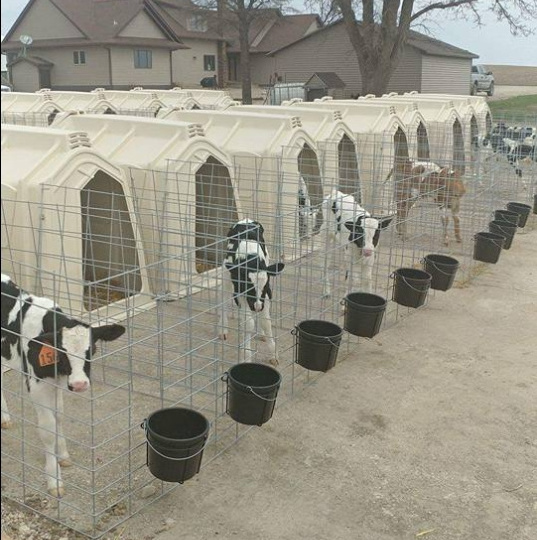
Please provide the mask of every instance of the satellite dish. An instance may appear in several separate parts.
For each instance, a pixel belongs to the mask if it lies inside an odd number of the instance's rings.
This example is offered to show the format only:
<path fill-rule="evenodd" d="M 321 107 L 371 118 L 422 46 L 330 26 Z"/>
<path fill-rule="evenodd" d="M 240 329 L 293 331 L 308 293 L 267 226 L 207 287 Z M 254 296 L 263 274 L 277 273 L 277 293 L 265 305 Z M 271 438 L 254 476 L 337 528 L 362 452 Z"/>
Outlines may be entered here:
<path fill-rule="evenodd" d="M 19 39 L 20 42 L 26 46 L 32 45 L 33 39 L 31 36 L 27 35 L 21 35 Z"/>

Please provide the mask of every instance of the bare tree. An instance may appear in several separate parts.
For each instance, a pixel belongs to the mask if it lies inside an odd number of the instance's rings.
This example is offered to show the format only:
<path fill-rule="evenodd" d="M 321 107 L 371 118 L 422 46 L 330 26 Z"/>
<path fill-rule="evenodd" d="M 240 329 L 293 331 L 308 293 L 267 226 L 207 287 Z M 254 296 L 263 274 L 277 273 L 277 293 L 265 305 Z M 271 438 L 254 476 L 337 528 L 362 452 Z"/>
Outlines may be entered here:
<path fill-rule="evenodd" d="M 221 38 L 218 53 L 219 60 L 218 65 L 218 79 L 223 83 L 226 58 L 225 45 L 226 29 L 235 29 L 238 35 L 240 54 L 240 69 L 242 92 L 242 100 L 244 104 L 252 104 L 251 68 L 250 61 L 250 32 L 252 23 L 255 18 L 262 18 L 265 11 L 271 8 L 283 9 L 288 4 L 290 0 L 193 0 L 193 4 L 210 9 L 217 8 L 218 25 L 218 31 Z"/>
<path fill-rule="evenodd" d="M 398 65 L 404 46 L 407 41 L 411 27 L 419 24 L 426 27 L 433 13 L 444 12 L 450 15 L 473 20 L 478 25 L 482 25 L 482 14 L 486 11 L 492 12 L 498 20 L 507 22 L 512 34 L 530 35 L 535 31 L 531 26 L 537 19 L 537 0 L 355 0 L 306 0 L 306 4 L 310 9 L 315 6 L 320 10 L 319 6 L 323 5 L 322 12 L 333 16 L 335 5 L 343 20 L 345 27 L 357 57 L 362 80 L 362 93 L 381 95 L 386 91 L 391 77 Z"/>

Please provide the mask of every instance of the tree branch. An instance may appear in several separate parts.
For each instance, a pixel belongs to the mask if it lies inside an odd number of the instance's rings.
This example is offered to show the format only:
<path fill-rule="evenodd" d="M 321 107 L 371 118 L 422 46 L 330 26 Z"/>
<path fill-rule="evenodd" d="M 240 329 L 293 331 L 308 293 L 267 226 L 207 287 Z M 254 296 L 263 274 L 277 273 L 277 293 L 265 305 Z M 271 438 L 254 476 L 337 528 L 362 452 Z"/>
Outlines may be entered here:
<path fill-rule="evenodd" d="M 411 18 L 411 22 L 419 18 L 424 15 L 424 14 L 434 10 L 443 10 L 461 6 L 464 5 L 471 5 L 477 2 L 477 0 L 455 0 L 447 2 L 434 2 L 426 6 L 414 13 Z"/>

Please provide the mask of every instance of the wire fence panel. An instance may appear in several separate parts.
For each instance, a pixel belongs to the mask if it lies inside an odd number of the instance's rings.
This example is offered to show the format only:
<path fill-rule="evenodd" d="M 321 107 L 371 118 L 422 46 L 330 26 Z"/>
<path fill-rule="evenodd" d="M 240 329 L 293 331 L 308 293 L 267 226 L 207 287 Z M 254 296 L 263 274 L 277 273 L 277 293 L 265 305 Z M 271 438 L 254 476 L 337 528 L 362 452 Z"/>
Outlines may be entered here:
<path fill-rule="evenodd" d="M 115 321 L 127 327 L 123 337 L 102 345 L 92 359 L 90 390 L 82 394 L 58 387 L 66 406 L 63 421 L 73 467 L 64 469 L 65 496 L 60 500 L 47 494 L 42 469 L 43 454 L 34 413 L 20 366 L 11 365 L 2 377 L 3 390 L 15 425 L 2 436 L 2 481 L 4 495 L 91 538 L 99 538 L 179 485 L 154 479 L 146 465 L 147 453 L 144 420 L 158 409 L 181 406 L 198 410 L 209 420 L 211 428 L 201 467 L 216 459 L 252 428 L 233 421 L 227 413 L 226 374 L 234 364 L 250 359 L 264 364 L 278 358 L 282 381 L 277 407 L 297 396 L 301 390 L 321 376 L 296 364 L 297 324 L 308 319 L 344 324 L 344 298 L 351 292 L 368 290 L 389 300 L 382 326 L 383 330 L 415 311 L 392 301 L 395 271 L 400 268 L 422 268 L 426 254 L 446 254 L 460 263 L 454 286 L 465 287 L 486 265 L 473 259 L 474 234 L 487 230 L 494 211 L 513 201 L 530 204 L 537 191 L 535 159 L 526 161 L 521 176 L 503 151 L 474 143 L 456 123 L 432 123 L 414 126 L 414 131 L 367 134 L 320 142 L 316 149 L 306 144 L 295 153 L 283 147 L 281 155 L 270 158 L 235 156 L 231 168 L 209 158 L 203 165 L 169 159 L 165 169 L 128 168 L 124 186 L 99 170 L 80 188 L 41 183 L 38 198 L 26 201 L 6 193 L 2 198 L 2 268 L 30 292 L 59 300 L 65 312 L 95 326 Z M 228 231 L 235 222 L 248 217 L 263 224 L 270 262 L 284 262 L 284 272 L 272 278 L 271 317 L 276 353 L 256 316 L 252 333 L 247 310 L 237 309 L 229 292 L 229 273 L 223 264 L 229 247 Z M 323 199 L 337 190 L 351 195 L 370 216 L 391 222 L 379 235 L 372 265 L 364 266 L 364 257 L 351 256 L 356 247 L 348 240 L 344 246 L 331 241 L 328 223 L 332 210 L 323 206 Z M 404 166 L 411 158 L 415 163 L 432 161 L 451 172 L 459 171 L 466 192 L 445 204 L 446 184 L 416 184 Z M 337 362 L 354 354 L 362 339 L 344 333 Z M 230 309 L 228 324 L 223 328 L 219 312 Z M 435 303 L 444 292 L 430 291 L 427 302 Z M 536 119 L 525 119 L 524 125 L 536 127 Z"/>

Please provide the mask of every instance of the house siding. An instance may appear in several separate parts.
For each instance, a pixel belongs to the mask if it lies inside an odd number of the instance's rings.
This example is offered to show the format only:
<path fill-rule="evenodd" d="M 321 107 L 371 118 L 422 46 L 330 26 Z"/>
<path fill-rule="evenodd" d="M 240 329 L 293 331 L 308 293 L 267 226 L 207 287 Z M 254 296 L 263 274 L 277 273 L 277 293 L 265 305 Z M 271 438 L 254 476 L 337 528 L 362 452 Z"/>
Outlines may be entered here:
<path fill-rule="evenodd" d="M 134 67 L 134 52 L 135 48 L 128 47 L 116 48 L 111 49 L 111 55 L 113 75 L 113 79 L 112 84 L 114 88 L 131 88 L 135 86 L 144 86 L 153 88 L 162 87 L 170 87 L 172 83 L 170 69 L 170 51 L 162 49 L 153 49 L 141 46 L 140 49 L 152 50 L 152 69 L 138 69 Z"/>
<path fill-rule="evenodd" d="M 362 92 L 362 81 L 357 59 L 347 33 L 341 25 L 334 25 L 286 48 L 269 57 L 258 55 L 252 56 L 252 82 L 256 84 L 267 84 L 271 75 L 277 72 L 285 82 L 305 82 L 315 72 L 335 72 L 345 83 L 345 97 Z M 393 75 L 387 88 L 387 92 L 406 92 L 415 90 L 429 93 L 436 92 L 456 94 L 468 94 L 471 59 L 465 59 L 449 57 L 429 56 L 409 44 L 402 53 L 400 62 Z"/>
<path fill-rule="evenodd" d="M 163 33 L 149 16 L 145 13 L 141 11 L 119 34 L 119 36 L 124 37 L 151 38 L 164 39 Z"/>
<path fill-rule="evenodd" d="M 54 64 L 51 73 L 51 80 L 53 89 L 70 89 L 74 90 L 83 89 L 92 89 L 96 87 L 109 86 L 109 66 L 108 51 L 103 47 L 77 47 L 73 48 L 52 49 L 41 51 L 35 54 L 46 59 Z M 82 50 L 85 52 L 86 63 L 78 65 L 74 64 L 73 59 L 73 52 Z"/>
<path fill-rule="evenodd" d="M 13 33 L 14 39 L 8 40 L 11 42 L 17 40 L 19 35 L 26 34 L 31 36 L 35 39 L 50 39 L 73 38 L 85 37 L 49 0 L 38 0 L 32 7 L 18 26 Z"/>
<path fill-rule="evenodd" d="M 422 82 L 422 62 L 421 64 L 422 55 L 420 51 L 410 46 L 406 46 L 403 52 L 399 63 L 391 78 L 387 88 L 387 92 L 396 92 L 401 93 L 416 90 L 420 90 Z"/>
<path fill-rule="evenodd" d="M 191 49 L 176 50 L 172 54 L 172 76 L 174 85 L 186 87 L 199 87 L 200 80 L 205 77 L 209 77 L 217 74 L 217 42 L 207 40 L 183 39 L 183 44 Z M 213 71 L 204 71 L 204 55 L 211 55 L 215 56 L 215 64 L 216 69 Z"/>
<path fill-rule="evenodd" d="M 12 67 L 11 75 L 12 77 L 12 82 L 16 91 L 25 92 L 33 92 L 39 89 L 39 69 L 34 65 L 27 62 L 20 62 L 13 66 Z"/>
<path fill-rule="evenodd" d="M 440 93 L 468 95 L 470 92 L 471 68 L 472 60 L 464 58 L 442 57 L 436 56 L 422 55 L 422 93 Z"/>

